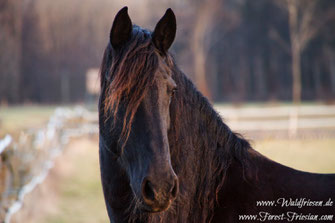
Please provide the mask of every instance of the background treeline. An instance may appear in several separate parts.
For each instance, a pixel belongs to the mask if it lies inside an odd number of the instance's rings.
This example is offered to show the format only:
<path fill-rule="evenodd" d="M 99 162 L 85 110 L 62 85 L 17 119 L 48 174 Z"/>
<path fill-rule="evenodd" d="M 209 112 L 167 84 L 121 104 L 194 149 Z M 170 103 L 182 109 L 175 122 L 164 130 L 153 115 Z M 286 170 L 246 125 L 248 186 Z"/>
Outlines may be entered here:
<path fill-rule="evenodd" d="M 87 69 L 100 66 L 103 52 L 108 40 L 110 28 L 116 12 L 125 5 L 129 5 L 130 18 L 139 25 L 153 29 L 157 21 L 164 13 L 166 8 L 171 7 L 176 12 L 178 23 L 177 37 L 172 51 L 182 69 L 198 86 L 203 93 L 215 101 L 228 101 L 239 102 L 248 101 L 291 100 L 293 94 L 296 100 L 314 100 L 333 101 L 335 96 L 335 0 L 207 0 L 190 0 L 186 1 L 170 0 L 161 1 L 149 0 L 138 1 L 106 0 L 0 0 L 0 103 L 65 103 L 83 101 L 86 95 L 85 76 Z"/>

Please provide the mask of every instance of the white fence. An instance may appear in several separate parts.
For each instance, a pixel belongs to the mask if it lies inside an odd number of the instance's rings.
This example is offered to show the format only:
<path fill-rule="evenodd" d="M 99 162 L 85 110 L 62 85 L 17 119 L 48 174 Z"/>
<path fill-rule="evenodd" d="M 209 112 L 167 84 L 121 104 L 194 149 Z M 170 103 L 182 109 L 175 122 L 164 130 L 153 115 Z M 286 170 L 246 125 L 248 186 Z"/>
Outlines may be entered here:
<path fill-rule="evenodd" d="M 4 138 L 5 139 L 0 140 L 0 155 L 6 148 L 7 147 L 8 147 L 12 141 L 12 137 L 11 136 L 7 134 Z"/>
<path fill-rule="evenodd" d="M 235 131 L 252 131 L 285 130 L 289 131 L 293 128 L 297 128 L 298 130 L 311 129 L 331 128 L 335 128 L 335 105 L 303 105 L 298 107 L 292 106 L 285 106 L 261 107 L 236 107 L 217 105 L 214 107 L 224 119 L 229 126 Z"/>
<path fill-rule="evenodd" d="M 0 223 L 10 223 L 13 214 L 20 210 L 25 195 L 32 191 L 36 186 L 42 183 L 47 176 L 54 164 L 54 160 L 61 152 L 64 146 L 68 143 L 70 138 L 87 134 L 97 134 L 98 130 L 97 119 L 97 114 L 88 111 L 81 107 L 77 107 L 73 109 L 61 108 L 56 109 L 45 128 L 22 132 L 16 141 L 12 136 L 8 135 L 0 141 Z"/>

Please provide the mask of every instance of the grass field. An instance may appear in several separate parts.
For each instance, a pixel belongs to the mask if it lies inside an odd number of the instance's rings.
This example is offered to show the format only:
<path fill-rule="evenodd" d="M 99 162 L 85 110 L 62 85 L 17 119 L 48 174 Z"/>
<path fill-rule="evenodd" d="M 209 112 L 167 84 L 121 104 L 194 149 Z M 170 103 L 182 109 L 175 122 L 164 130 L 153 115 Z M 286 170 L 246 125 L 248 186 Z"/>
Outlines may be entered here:
<path fill-rule="evenodd" d="M 15 134 L 20 130 L 31 128 L 37 128 L 43 126 L 48 120 L 50 116 L 54 111 L 56 107 L 54 106 L 35 106 L 24 106 L 4 107 L 0 107 L 0 138 L 4 136 L 6 133 Z"/>
<path fill-rule="evenodd" d="M 67 147 L 65 153 L 57 160 L 55 169 L 57 181 L 55 186 L 57 193 L 57 199 L 55 199 L 51 212 L 43 213 L 43 216 L 37 223 L 103 223 L 108 222 L 107 212 L 106 211 L 100 181 L 100 176 L 98 160 L 98 148 L 96 140 L 79 139 L 72 142 Z"/>
<path fill-rule="evenodd" d="M 305 139 L 303 140 L 262 140 L 253 142 L 253 147 L 264 155 L 280 163 L 300 170 L 312 172 L 325 173 L 335 173 L 335 139 Z"/>

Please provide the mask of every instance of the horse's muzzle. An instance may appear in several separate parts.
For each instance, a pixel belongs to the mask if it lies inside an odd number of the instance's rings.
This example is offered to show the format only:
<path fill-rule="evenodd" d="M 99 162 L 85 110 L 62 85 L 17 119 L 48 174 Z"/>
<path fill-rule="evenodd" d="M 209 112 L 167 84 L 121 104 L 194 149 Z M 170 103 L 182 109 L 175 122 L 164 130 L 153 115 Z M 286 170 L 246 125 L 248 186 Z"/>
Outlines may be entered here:
<path fill-rule="evenodd" d="M 173 175 L 170 180 L 157 180 L 155 181 L 146 176 L 142 182 L 142 197 L 144 205 L 143 210 L 150 212 L 159 212 L 167 210 L 170 206 L 177 196 L 179 188 L 179 182 L 177 176 Z"/>

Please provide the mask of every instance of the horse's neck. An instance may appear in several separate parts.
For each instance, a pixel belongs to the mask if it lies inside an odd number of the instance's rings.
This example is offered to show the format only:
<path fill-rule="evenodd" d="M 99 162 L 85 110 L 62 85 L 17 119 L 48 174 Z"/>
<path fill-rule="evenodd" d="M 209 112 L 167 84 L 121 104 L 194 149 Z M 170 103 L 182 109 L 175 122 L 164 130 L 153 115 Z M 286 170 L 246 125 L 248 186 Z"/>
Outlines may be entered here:
<path fill-rule="evenodd" d="M 235 161 L 230 167 L 227 173 L 224 187 L 222 191 L 223 195 L 222 194 L 223 199 L 229 200 L 229 194 L 234 193 L 239 195 L 246 205 L 251 205 L 255 207 L 257 201 L 268 200 L 276 200 L 286 198 L 298 199 L 303 198 L 314 200 L 326 200 L 331 197 L 334 199 L 335 193 L 332 188 L 335 188 L 335 174 L 317 174 L 300 171 L 290 168 L 275 162 L 265 157 L 252 149 L 248 151 L 252 169 L 247 171 L 246 179 L 242 179 L 243 169 L 240 163 Z"/>
<path fill-rule="evenodd" d="M 180 195 L 177 201 L 181 205 L 176 205 L 177 212 L 182 212 L 181 216 L 186 218 L 179 221 L 181 222 L 207 222 L 214 210 L 216 196 L 221 183 L 219 179 L 221 173 L 226 167 L 225 163 L 221 162 L 224 153 L 218 154 L 220 151 L 219 147 L 223 145 L 225 135 L 221 135 L 222 129 L 228 127 L 223 124 L 221 119 L 202 95 L 194 89 L 192 84 L 186 78 L 181 80 L 185 83 L 177 82 L 177 85 L 187 87 L 177 90 L 181 97 L 172 106 L 172 126 L 169 138 L 171 150 L 171 156 L 172 164 L 180 181 Z M 225 151 L 221 148 L 221 152 Z"/>
<path fill-rule="evenodd" d="M 179 102 L 178 106 L 182 107 L 182 114 L 177 113 L 182 124 L 178 126 L 180 134 L 175 140 L 171 140 L 172 144 L 172 162 L 180 180 L 181 200 L 182 208 L 177 210 L 185 213 L 186 219 L 190 221 L 207 222 L 206 215 L 214 214 L 214 222 L 228 221 L 250 209 L 260 210 L 264 207 L 256 207 L 256 202 L 264 200 L 275 200 L 281 198 L 298 198 L 321 199 L 334 198 L 335 176 L 331 175 L 312 174 L 295 170 L 284 166 L 268 159 L 252 149 L 247 141 L 235 134 L 225 125 L 205 99 L 199 93 L 192 90 L 184 93 L 184 100 Z M 215 211 L 217 198 L 219 202 L 219 207 L 225 210 Z M 198 213 L 191 218 L 188 213 Z"/>
<path fill-rule="evenodd" d="M 204 175 L 210 175 L 213 168 L 219 168 L 226 167 L 225 165 L 229 164 L 234 155 L 236 155 L 243 159 L 247 150 L 250 146 L 248 142 L 232 132 L 227 125 L 224 124 L 221 118 L 206 99 L 195 89 L 193 85 L 183 74 L 181 79 L 179 77 L 177 85 L 187 86 L 180 93 L 184 96 L 179 99 L 176 106 L 178 127 L 176 135 L 176 140 L 171 140 L 171 145 L 176 143 L 177 151 L 172 151 L 172 160 L 178 160 L 178 165 L 185 167 L 185 162 L 193 165 L 199 169 L 209 172 Z M 195 169 L 193 169 L 193 176 L 195 172 Z M 184 159 L 179 160 L 180 157 Z"/>

